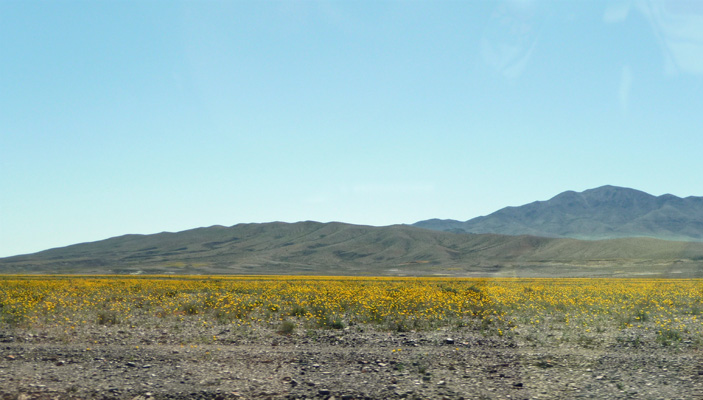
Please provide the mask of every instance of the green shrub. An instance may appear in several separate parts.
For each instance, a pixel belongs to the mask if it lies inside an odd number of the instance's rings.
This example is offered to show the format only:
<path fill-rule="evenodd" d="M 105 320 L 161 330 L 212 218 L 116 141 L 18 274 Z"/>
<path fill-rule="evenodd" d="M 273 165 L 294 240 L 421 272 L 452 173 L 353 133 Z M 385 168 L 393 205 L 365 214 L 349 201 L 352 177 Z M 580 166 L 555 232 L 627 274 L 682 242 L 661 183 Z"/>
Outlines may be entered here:
<path fill-rule="evenodd" d="M 296 327 L 295 323 L 292 322 L 287 320 L 284 320 L 279 327 L 278 331 L 276 331 L 280 334 L 285 335 L 289 335 L 293 333 Z"/>
<path fill-rule="evenodd" d="M 195 302 L 190 302 L 183 304 L 181 307 L 181 311 L 182 311 L 187 315 L 195 315 L 199 313 L 199 304 Z"/>
<path fill-rule="evenodd" d="M 119 323 L 118 314 L 114 311 L 102 311 L 98 313 L 97 318 L 97 323 L 100 325 L 115 325 Z"/>
<path fill-rule="evenodd" d="M 299 305 L 295 305 L 291 310 L 289 313 L 289 315 L 298 317 L 302 317 L 306 315 L 307 314 L 307 310 L 303 307 Z"/>
<path fill-rule="evenodd" d="M 664 346 L 670 346 L 682 340 L 682 337 L 680 332 L 676 330 L 672 329 L 666 329 L 658 332 L 657 341 Z"/>

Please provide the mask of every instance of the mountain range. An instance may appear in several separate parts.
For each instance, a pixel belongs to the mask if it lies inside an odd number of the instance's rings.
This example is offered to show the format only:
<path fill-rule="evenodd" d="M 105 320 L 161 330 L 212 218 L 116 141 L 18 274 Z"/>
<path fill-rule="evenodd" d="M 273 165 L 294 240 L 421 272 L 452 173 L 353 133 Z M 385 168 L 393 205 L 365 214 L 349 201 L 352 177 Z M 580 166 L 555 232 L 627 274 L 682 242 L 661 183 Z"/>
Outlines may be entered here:
<path fill-rule="evenodd" d="M 703 277 L 703 198 L 691 197 L 683 199 L 670 195 L 656 197 L 633 189 L 605 186 L 579 193 L 566 191 L 549 200 L 501 209 L 490 215 L 463 222 L 451 220 L 427 220 L 415 224 L 378 227 L 347 224 L 338 222 L 324 223 L 311 221 L 292 223 L 279 222 L 198 228 L 175 233 L 167 232 L 149 235 L 128 235 L 0 259 L 0 273 L 133 274 L 267 274 L 430 276 L 580 276 L 594 277 L 631 276 Z"/>
<path fill-rule="evenodd" d="M 418 222 L 412 225 L 433 230 L 466 233 L 489 233 L 509 235 L 531 235 L 545 237 L 570 238 L 593 240 L 632 237 L 648 237 L 666 240 L 703 241 L 703 197 L 690 197 L 682 198 L 669 194 L 654 196 L 634 189 L 612 186 L 603 186 L 581 192 L 566 191 L 546 201 L 539 201 L 516 207 L 505 207 L 489 215 L 475 218 L 465 221 L 432 219 Z"/>
<path fill-rule="evenodd" d="M 229 227 L 216 226 L 179 232 L 148 235 L 128 235 L 29 254 L 0 259 L 0 273 L 137 274 L 280 274 L 342 275 L 539 276 L 635 276 L 641 275 L 694 277 L 700 275 L 700 265 L 703 260 L 703 243 L 665 241 L 646 238 L 633 238 L 598 241 L 486 234 L 462 234 L 434 231 L 406 225 L 376 227 L 334 223 L 305 222 L 291 223 L 276 222 L 260 224 L 241 224 Z"/>

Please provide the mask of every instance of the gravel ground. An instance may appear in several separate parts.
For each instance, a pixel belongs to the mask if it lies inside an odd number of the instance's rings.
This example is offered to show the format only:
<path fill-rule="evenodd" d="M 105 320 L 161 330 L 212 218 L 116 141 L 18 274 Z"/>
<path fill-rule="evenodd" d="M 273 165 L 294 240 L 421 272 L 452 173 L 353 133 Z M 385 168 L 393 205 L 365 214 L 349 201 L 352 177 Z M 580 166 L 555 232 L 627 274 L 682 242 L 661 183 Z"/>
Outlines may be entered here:
<path fill-rule="evenodd" d="M 666 347 L 654 344 L 635 348 L 610 344 L 595 348 L 527 342 L 521 342 L 519 338 L 485 337 L 475 332 L 447 331 L 392 333 L 363 327 L 341 330 L 318 330 L 282 335 L 262 329 L 241 330 L 224 328 L 214 340 L 197 343 L 166 331 L 114 328 L 76 333 L 72 338 L 46 333 L 0 332 L 0 399 L 53 399 L 76 398 L 115 399 L 388 399 L 392 398 L 429 399 L 703 399 L 703 358 L 697 346 L 684 344 Z"/>

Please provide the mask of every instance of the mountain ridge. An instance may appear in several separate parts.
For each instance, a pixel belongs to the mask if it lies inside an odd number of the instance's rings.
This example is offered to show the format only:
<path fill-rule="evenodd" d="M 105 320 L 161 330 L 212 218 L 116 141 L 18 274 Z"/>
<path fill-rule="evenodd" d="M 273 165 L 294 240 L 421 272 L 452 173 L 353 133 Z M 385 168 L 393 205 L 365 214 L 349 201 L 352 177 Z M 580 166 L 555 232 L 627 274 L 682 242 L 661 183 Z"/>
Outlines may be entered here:
<path fill-rule="evenodd" d="M 545 237 L 568 238 L 587 240 L 595 240 L 634 237 L 647 237 L 665 240 L 703 242 L 703 197 L 690 196 L 683 198 L 668 194 L 654 196 L 639 190 L 609 185 L 599 187 L 581 192 L 565 191 L 545 201 L 536 201 L 520 206 L 505 207 L 490 214 L 465 221 L 432 219 L 417 222 L 412 225 L 428 229 L 460 233 L 490 233 L 510 235 L 532 235 Z"/>
<path fill-rule="evenodd" d="M 662 241 L 654 239 L 621 239 L 596 241 L 488 234 L 458 234 L 431 230 L 405 225 L 378 227 L 347 224 L 338 222 L 326 223 L 307 221 L 294 223 L 239 224 L 230 227 L 216 226 L 148 235 L 127 235 L 0 259 L 0 273 L 139 274 L 271 274 L 433 276 L 606 276 L 648 273 L 663 276 L 676 271 L 686 277 L 699 276 L 700 263 L 703 258 L 703 243 Z"/>
<path fill-rule="evenodd" d="M 438 219 L 422 221 L 412 225 L 395 225 L 380 227 L 333 222 L 323 223 L 314 221 L 237 224 L 229 227 L 221 225 L 147 235 L 130 234 L 0 259 L 0 273 L 135 274 L 254 274 L 472 276 L 659 276 L 696 277 L 703 275 L 703 197 L 653 196 L 638 190 L 613 186 L 604 186 L 580 192 L 566 191 L 546 200 L 515 207 L 506 207 L 491 214 L 464 222 Z"/>

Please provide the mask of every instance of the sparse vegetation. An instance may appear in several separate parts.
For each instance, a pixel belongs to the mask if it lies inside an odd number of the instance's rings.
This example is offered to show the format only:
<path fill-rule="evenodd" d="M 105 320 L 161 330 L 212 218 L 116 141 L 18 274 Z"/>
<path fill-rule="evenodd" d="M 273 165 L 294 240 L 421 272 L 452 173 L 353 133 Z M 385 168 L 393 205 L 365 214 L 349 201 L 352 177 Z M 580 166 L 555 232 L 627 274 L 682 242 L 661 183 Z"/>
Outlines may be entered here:
<path fill-rule="evenodd" d="M 40 327 L 53 326 L 68 330 L 91 325 L 156 325 L 165 326 L 189 323 L 207 330 L 210 326 L 225 325 L 239 327 L 276 326 L 279 333 L 291 335 L 297 326 L 313 329 L 324 328 L 338 330 L 367 324 L 379 329 L 399 333 L 443 328 L 470 329 L 486 337 L 520 338 L 533 343 L 566 342 L 587 348 L 615 342 L 632 347 L 651 345 L 671 346 L 683 342 L 702 343 L 703 331 L 698 310 L 703 300 L 702 280 L 623 279 L 619 280 L 570 279 L 457 279 L 435 278 L 345 278 L 278 276 L 264 277 L 123 277 L 4 276 L 0 293 L 0 319 L 9 326 Z"/>
<path fill-rule="evenodd" d="M 295 329 L 296 325 L 292 322 L 287 320 L 284 320 L 280 325 L 278 331 L 279 334 L 285 335 L 289 335 L 293 333 Z"/>
<path fill-rule="evenodd" d="M 682 366 L 691 360 L 685 356 L 703 347 L 703 325 L 696 310 L 703 301 L 703 280 L 611 279 L 526 279 L 360 278 L 305 276 L 90 276 L 0 276 L 0 339 L 8 350 L 0 362 L 11 373 L 3 375 L 6 389 L 16 387 L 9 377 L 36 366 L 63 374 L 57 382 L 48 374 L 35 375 L 33 385 L 50 385 L 51 393 L 89 399 L 96 382 L 109 381 L 112 387 L 126 387 L 135 377 L 122 372 L 125 367 L 149 382 L 157 373 L 162 387 L 149 388 L 156 398 L 198 387 L 193 397 L 220 398 L 223 384 L 228 392 L 246 393 L 246 398 L 263 398 L 260 386 L 248 386 L 248 381 L 230 379 L 233 365 L 254 381 L 277 385 L 277 391 L 289 390 L 297 398 L 309 397 L 309 382 L 315 382 L 314 393 L 337 398 L 440 398 L 451 391 L 481 398 L 527 397 L 530 392 L 552 390 L 556 381 L 562 382 L 556 398 L 572 398 L 572 384 L 586 385 L 599 398 L 616 398 L 623 388 L 642 387 L 657 397 L 682 398 L 681 386 L 665 383 L 681 377 Z M 142 387 L 124 393 L 126 399 L 141 396 Z M 685 379 L 698 380 L 698 370 L 689 369 Z M 77 362 L 85 369 L 57 368 Z M 25 386 L 18 390 L 34 393 L 37 387 Z M 359 374 L 370 383 L 359 384 Z"/>
<path fill-rule="evenodd" d="M 97 323 L 100 325 L 113 325 L 118 324 L 119 320 L 118 319 L 117 313 L 113 311 L 100 311 L 97 315 Z"/>

